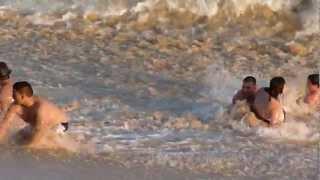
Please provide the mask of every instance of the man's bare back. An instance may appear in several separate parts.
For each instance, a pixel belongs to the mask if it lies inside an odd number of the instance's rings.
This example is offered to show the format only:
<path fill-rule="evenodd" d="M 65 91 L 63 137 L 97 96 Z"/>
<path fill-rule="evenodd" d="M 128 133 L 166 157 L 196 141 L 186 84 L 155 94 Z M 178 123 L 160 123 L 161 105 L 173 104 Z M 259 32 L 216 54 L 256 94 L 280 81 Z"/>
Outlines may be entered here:
<path fill-rule="evenodd" d="M 262 88 L 257 92 L 254 103 L 252 107 L 252 111 L 255 113 L 256 117 L 263 121 L 267 123 L 271 126 L 275 126 L 280 124 L 284 121 L 285 117 L 285 113 L 283 107 L 278 98 L 281 93 L 282 95 L 285 84 L 285 82 L 284 78 L 280 77 L 275 77 L 271 79 L 270 83 L 270 87 Z"/>
<path fill-rule="evenodd" d="M 256 98 L 254 102 L 254 108 L 259 117 L 269 122 L 270 125 L 275 125 L 279 124 L 283 122 L 285 117 L 284 116 L 283 108 L 280 102 L 276 99 L 268 94 L 264 88 L 261 88 L 257 93 Z"/>
<path fill-rule="evenodd" d="M 39 123 L 47 128 L 53 128 L 62 123 L 64 123 L 68 121 L 66 115 L 63 110 L 62 110 L 52 103 L 42 98 L 34 96 L 34 104 L 30 107 L 25 107 L 17 104 L 13 104 L 14 113 L 21 119 L 25 121 L 28 124 L 33 127 L 36 127 Z"/>

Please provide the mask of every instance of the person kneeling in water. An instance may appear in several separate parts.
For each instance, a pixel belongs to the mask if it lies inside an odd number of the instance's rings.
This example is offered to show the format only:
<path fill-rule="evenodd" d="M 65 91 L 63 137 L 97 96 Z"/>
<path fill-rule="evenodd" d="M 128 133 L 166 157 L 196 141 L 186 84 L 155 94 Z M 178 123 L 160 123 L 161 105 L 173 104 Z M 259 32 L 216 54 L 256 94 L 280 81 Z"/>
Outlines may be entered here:
<path fill-rule="evenodd" d="M 26 136 L 27 140 L 26 146 L 32 147 L 37 146 L 46 133 L 51 130 L 56 131 L 62 127 L 64 131 L 68 131 L 68 118 L 64 111 L 49 101 L 37 96 L 33 96 L 33 90 L 31 86 L 28 82 L 22 81 L 24 82 L 18 82 L 13 85 L 13 94 L 14 102 L 9 108 L 4 117 L 0 123 L 0 139 L 3 139 L 7 134 L 10 125 L 13 120 L 17 117 L 23 120 L 28 124 L 31 131 L 30 135 Z"/>
<path fill-rule="evenodd" d="M 305 97 L 304 102 L 308 104 L 312 107 L 320 107 L 320 89 L 319 78 L 319 74 L 312 74 L 308 76 L 307 87 L 307 93 Z"/>
<path fill-rule="evenodd" d="M 270 87 L 261 88 L 257 93 L 256 96 L 252 109 L 257 118 L 265 122 L 269 125 L 271 126 L 275 126 L 281 124 L 285 119 L 285 112 L 281 103 L 279 99 L 279 95 L 283 93 L 284 85 L 285 87 L 285 82 L 284 78 L 280 77 L 274 77 L 270 82 Z"/>
<path fill-rule="evenodd" d="M 232 100 L 232 104 L 236 104 L 237 101 L 241 101 L 246 100 L 249 105 L 251 105 L 254 103 L 255 95 L 257 91 L 256 80 L 255 78 L 251 76 L 247 76 L 247 77 L 243 79 L 242 86 L 242 87 L 234 96 Z"/>

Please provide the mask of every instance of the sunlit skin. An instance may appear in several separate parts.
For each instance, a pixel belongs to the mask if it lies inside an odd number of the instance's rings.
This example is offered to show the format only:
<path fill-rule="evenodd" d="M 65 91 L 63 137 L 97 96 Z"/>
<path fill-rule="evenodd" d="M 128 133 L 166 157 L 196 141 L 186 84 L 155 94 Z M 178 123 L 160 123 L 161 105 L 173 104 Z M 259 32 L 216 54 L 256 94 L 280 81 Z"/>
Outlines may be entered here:
<path fill-rule="evenodd" d="M 0 110 L 1 112 L 5 112 L 10 105 L 13 101 L 12 92 L 12 88 L 13 84 L 11 80 L 10 79 L 6 79 L 4 80 L 0 80 Z"/>
<path fill-rule="evenodd" d="M 25 122 L 31 126 L 32 132 L 29 142 L 26 146 L 31 146 L 29 147 L 35 146 L 38 144 L 45 133 L 53 129 L 60 124 L 68 121 L 67 116 L 64 111 L 52 103 L 40 97 L 34 96 L 29 97 L 18 92 L 13 89 L 13 94 L 14 102 L 9 108 L 0 124 L 0 140 L 7 136 L 8 129 L 12 121 L 17 117 L 21 119 Z"/>
<path fill-rule="evenodd" d="M 255 95 L 257 91 L 257 85 L 251 82 L 243 82 L 241 90 L 238 91 L 234 96 L 232 102 L 234 105 L 237 101 L 248 100 L 246 101 L 250 104 L 253 104 Z"/>
<path fill-rule="evenodd" d="M 314 84 L 311 83 L 309 79 L 307 82 L 307 92 L 304 100 L 305 102 L 306 103 L 313 107 L 316 107 L 320 105 L 320 87 L 318 85 Z"/>
<path fill-rule="evenodd" d="M 262 88 L 257 92 L 253 107 L 255 112 L 260 116 L 259 118 L 267 122 L 271 126 L 276 126 L 281 124 L 284 120 L 284 116 L 283 107 L 279 100 L 279 99 L 274 96 L 270 96 L 270 95 L 266 90 L 265 88 Z"/>

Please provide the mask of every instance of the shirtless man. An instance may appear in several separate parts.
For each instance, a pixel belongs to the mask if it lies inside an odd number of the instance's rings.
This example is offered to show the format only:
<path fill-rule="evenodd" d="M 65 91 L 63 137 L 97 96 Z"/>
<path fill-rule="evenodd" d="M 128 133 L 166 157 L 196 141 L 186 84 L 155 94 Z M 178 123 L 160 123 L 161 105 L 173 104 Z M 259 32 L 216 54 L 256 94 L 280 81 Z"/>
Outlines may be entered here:
<path fill-rule="evenodd" d="M 285 87 L 285 82 L 284 78 L 280 77 L 274 77 L 270 82 L 270 87 L 268 88 L 262 88 L 257 92 L 255 100 L 253 105 L 252 110 L 258 118 L 266 123 L 271 126 L 275 126 L 280 124 L 284 121 L 285 117 L 285 113 L 282 105 L 279 99 L 279 95 L 283 93 L 284 85 Z"/>
<path fill-rule="evenodd" d="M 257 92 L 256 80 L 254 77 L 250 76 L 247 76 L 249 77 L 244 78 L 242 84 L 242 89 L 237 92 L 234 96 L 232 100 L 233 105 L 234 104 L 238 101 L 246 100 L 249 105 L 252 105 L 254 101 L 256 92 Z"/>
<path fill-rule="evenodd" d="M 307 93 L 305 99 L 304 98 L 305 103 L 309 104 L 312 107 L 316 107 L 320 106 L 320 89 L 319 78 L 319 74 L 312 74 L 308 76 L 307 87 Z"/>
<path fill-rule="evenodd" d="M 4 118 L 0 123 L 0 139 L 3 139 L 7 134 L 10 125 L 13 120 L 17 117 L 23 120 L 30 126 L 31 132 L 27 137 L 27 146 L 31 147 L 37 145 L 41 140 L 44 135 L 50 131 L 55 131 L 59 128 L 63 127 L 64 132 L 68 129 L 68 120 L 67 116 L 64 111 L 52 103 L 40 97 L 33 95 L 33 90 L 31 86 L 28 82 L 18 82 L 13 85 L 13 93 L 14 103 L 12 103 L 5 115 Z"/>
<path fill-rule="evenodd" d="M 12 82 L 10 79 L 11 70 L 8 67 L 6 63 L 2 62 L 0 62 L 0 111 L 4 113 L 13 101 L 12 94 Z"/>

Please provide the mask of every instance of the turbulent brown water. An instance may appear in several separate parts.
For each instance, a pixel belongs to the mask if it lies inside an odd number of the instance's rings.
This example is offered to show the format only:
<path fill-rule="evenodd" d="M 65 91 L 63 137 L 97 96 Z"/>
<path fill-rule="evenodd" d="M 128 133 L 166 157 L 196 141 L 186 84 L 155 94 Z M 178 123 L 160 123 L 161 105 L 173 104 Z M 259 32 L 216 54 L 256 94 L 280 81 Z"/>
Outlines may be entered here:
<path fill-rule="evenodd" d="M 316 1 L 248 0 L 209 0 L 187 1 L 180 0 L 116 1 L 83 0 L 79 1 L 67 0 L 52 1 L 46 0 L 0 1 L 0 58 L 12 67 L 14 79 L 30 81 L 38 94 L 45 96 L 63 106 L 75 102 L 80 104 L 79 108 L 70 113 L 72 124 L 70 134 L 77 142 L 88 144 L 95 150 L 95 156 L 107 157 L 129 166 L 138 165 L 149 167 L 159 166 L 176 168 L 199 173 L 210 174 L 212 179 L 223 178 L 240 179 L 244 178 L 257 179 L 313 179 L 317 173 L 317 148 L 319 124 L 319 112 L 312 112 L 304 105 L 296 102 L 304 94 L 306 74 L 319 71 L 319 60 L 320 46 L 318 5 Z M 281 75 L 287 79 L 288 87 L 283 98 L 289 118 L 283 126 L 277 129 L 257 128 L 248 128 L 242 120 L 248 112 L 247 107 L 241 104 L 231 111 L 229 107 L 233 93 L 240 87 L 241 79 L 246 75 L 255 75 L 259 81 L 259 86 L 265 86 L 271 77 Z"/>

